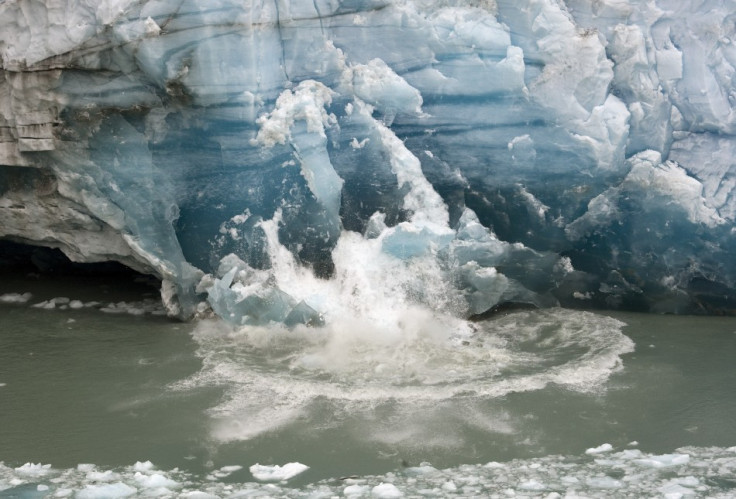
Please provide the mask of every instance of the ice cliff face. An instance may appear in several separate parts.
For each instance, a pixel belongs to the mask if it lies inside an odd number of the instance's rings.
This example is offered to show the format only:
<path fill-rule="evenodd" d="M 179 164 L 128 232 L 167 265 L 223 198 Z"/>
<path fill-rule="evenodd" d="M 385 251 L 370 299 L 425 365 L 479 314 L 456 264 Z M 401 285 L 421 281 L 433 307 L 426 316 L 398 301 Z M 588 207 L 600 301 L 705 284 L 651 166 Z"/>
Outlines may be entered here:
<path fill-rule="evenodd" d="M 234 323 L 318 323 L 329 317 L 333 301 L 352 296 L 368 308 L 376 298 L 423 304 L 462 316 L 481 314 L 502 302 L 618 307 L 665 312 L 732 312 L 736 299 L 736 198 L 736 2 L 681 0 L 336 0 L 251 2 L 228 0 L 0 0 L 0 238 L 59 248 L 75 261 L 115 260 L 163 279 L 162 295 L 172 314 L 186 317 L 209 308 Z"/>

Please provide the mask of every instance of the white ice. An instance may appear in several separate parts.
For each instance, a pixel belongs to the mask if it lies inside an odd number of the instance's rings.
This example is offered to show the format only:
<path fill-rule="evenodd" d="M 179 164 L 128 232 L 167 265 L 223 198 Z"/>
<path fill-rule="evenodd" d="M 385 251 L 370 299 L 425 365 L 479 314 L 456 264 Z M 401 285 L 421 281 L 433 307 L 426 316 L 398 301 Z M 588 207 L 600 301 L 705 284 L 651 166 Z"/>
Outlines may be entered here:
<path fill-rule="evenodd" d="M 282 465 L 262 465 L 258 464 L 252 465 L 249 469 L 251 473 L 257 480 L 266 481 L 278 481 L 287 480 L 302 473 L 310 468 L 303 464 L 297 462 L 293 462 Z"/>

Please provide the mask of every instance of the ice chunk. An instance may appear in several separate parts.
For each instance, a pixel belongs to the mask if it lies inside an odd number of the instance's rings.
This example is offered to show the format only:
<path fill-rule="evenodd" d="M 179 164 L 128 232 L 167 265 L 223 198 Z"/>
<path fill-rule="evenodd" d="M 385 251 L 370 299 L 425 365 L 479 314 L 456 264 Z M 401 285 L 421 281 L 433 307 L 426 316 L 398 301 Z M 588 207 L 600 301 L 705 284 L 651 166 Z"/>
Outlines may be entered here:
<path fill-rule="evenodd" d="M 348 486 L 343 489 L 343 495 L 346 497 L 362 497 L 366 495 L 369 490 L 369 486 L 363 485 L 354 484 Z"/>
<path fill-rule="evenodd" d="M 384 113 L 393 116 L 397 112 L 421 114 L 422 97 L 420 93 L 399 76 L 382 60 L 377 58 L 370 61 L 366 64 L 361 64 L 348 68 L 343 77 L 351 87 L 356 96 Z"/>
<path fill-rule="evenodd" d="M 76 493 L 76 497 L 83 499 L 90 499 L 103 497 L 110 498 L 120 498 L 132 496 L 138 492 L 136 488 L 121 482 L 115 482 L 117 483 L 98 485 L 87 485 Z"/>
<path fill-rule="evenodd" d="M 32 294 L 28 292 L 24 293 L 7 293 L 0 295 L 0 303 L 22 304 L 28 302 L 32 296 Z"/>
<path fill-rule="evenodd" d="M 137 472 L 146 472 L 151 471 L 155 469 L 155 467 L 151 461 L 147 461 L 141 462 L 142 461 L 138 461 L 133 465 L 133 469 Z"/>
<path fill-rule="evenodd" d="M 140 487 L 148 489 L 157 489 L 162 488 L 173 489 L 181 486 L 179 483 L 158 473 L 146 474 L 137 471 L 134 478 Z"/>
<path fill-rule="evenodd" d="M 303 464 L 297 462 L 293 462 L 282 465 L 270 465 L 272 466 L 258 464 L 252 465 L 249 469 L 251 473 L 257 480 L 266 481 L 278 481 L 287 480 L 305 471 L 310 468 Z"/>
<path fill-rule="evenodd" d="M 610 452 L 613 450 L 612 444 L 605 443 L 597 447 L 591 448 L 590 448 L 585 451 L 586 454 L 593 455 Z"/>
<path fill-rule="evenodd" d="M 664 455 L 655 455 L 635 460 L 636 463 L 642 466 L 657 468 L 663 468 L 679 466 L 689 463 L 690 457 L 688 454 L 666 454 Z"/>
<path fill-rule="evenodd" d="M 403 493 L 394 485 L 390 483 L 381 483 L 371 489 L 371 496 L 377 498 L 383 499 L 387 499 L 403 497 Z"/>
<path fill-rule="evenodd" d="M 47 475 L 52 471 L 50 464 L 32 463 L 27 463 L 17 468 L 15 468 L 15 472 L 21 475 L 29 477 L 41 477 Z"/>

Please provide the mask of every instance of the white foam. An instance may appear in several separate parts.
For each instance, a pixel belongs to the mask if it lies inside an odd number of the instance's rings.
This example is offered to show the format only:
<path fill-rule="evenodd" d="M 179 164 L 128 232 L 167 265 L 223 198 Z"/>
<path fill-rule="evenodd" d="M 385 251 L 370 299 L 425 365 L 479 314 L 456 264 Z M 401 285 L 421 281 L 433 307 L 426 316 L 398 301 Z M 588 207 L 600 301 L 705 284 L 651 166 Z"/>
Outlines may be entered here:
<path fill-rule="evenodd" d="M 634 350 L 632 341 L 620 332 L 624 324 L 614 319 L 590 313 L 558 309 L 510 314 L 488 322 L 472 324 L 415 307 L 390 311 L 372 321 L 343 318 L 322 328 L 234 327 L 217 320 L 201 321 L 193 332 L 204 367 L 195 375 L 171 387 L 183 391 L 205 386 L 226 386 L 226 397 L 210 411 L 213 418 L 212 436 L 220 441 L 245 440 L 294 422 L 314 400 L 329 401 L 358 415 L 389 399 L 413 424 L 389 428 L 368 424 L 364 435 L 389 443 L 420 441 L 438 446 L 454 446 L 459 444 L 454 432 L 443 430 L 429 436 L 426 431 L 444 420 L 437 416 L 455 397 L 472 395 L 476 400 L 541 389 L 553 383 L 581 392 L 602 391 L 610 375 L 622 368 L 621 355 Z M 462 424 L 497 433 L 512 433 L 514 425 L 501 414 L 481 414 L 466 409 L 462 414 Z"/>
<path fill-rule="evenodd" d="M 293 462 L 282 465 L 284 466 L 274 465 L 269 466 L 257 464 L 250 466 L 249 470 L 256 480 L 266 481 L 278 481 L 287 480 L 305 471 L 310 468 L 303 464 L 297 462 Z"/>

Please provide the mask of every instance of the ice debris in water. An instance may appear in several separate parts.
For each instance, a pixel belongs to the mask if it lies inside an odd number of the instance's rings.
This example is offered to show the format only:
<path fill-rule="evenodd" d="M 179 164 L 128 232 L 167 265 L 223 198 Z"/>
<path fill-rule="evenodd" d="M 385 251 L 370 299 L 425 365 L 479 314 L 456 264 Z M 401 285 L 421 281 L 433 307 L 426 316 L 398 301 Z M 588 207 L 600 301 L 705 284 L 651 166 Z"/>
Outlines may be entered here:
<path fill-rule="evenodd" d="M 7 293 L 0 295 L 0 303 L 17 304 L 23 304 L 29 301 L 32 296 L 32 294 L 28 292 L 24 293 Z"/>
<path fill-rule="evenodd" d="M 114 260 L 161 279 L 161 299 L 169 314 L 185 317 L 214 311 L 236 324 L 319 324 L 330 319 L 329 298 L 305 291 L 308 277 L 294 272 L 272 248 L 281 247 L 300 268 L 339 282 L 349 260 L 339 262 L 346 240 L 387 271 L 360 284 L 406 289 L 402 299 L 461 317 L 482 314 L 505 301 L 674 312 L 732 312 L 736 308 L 735 223 L 736 219 L 736 103 L 733 93 L 735 27 L 732 2 L 539 0 L 456 1 L 410 0 L 251 3 L 232 0 L 112 1 L 93 9 L 69 0 L 0 2 L 0 237 L 55 247 L 77 262 Z M 409 271 L 434 265 L 438 271 L 419 273 L 414 282 L 393 279 L 398 261 Z M 232 253 L 245 262 L 230 282 L 218 267 Z M 292 286 L 294 276 L 304 278 L 301 292 Z"/>
<path fill-rule="evenodd" d="M 104 313 L 115 314 L 127 314 L 136 316 L 140 316 L 148 314 L 153 315 L 165 315 L 166 312 L 159 300 L 148 298 L 142 300 L 129 302 L 124 301 L 103 303 L 98 301 L 83 301 L 66 297 L 56 297 L 30 305 L 34 308 L 49 310 L 64 310 L 97 309 Z M 26 303 L 31 297 L 30 292 L 23 295 L 12 294 L 0 296 L 0 302 L 11 303 Z M 11 296 L 7 300 L 3 300 L 3 296 Z"/>
<path fill-rule="evenodd" d="M 242 469 L 243 467 L 239 465 L 228 465 L 220 468 L 207 475 L 207 480 L 215 480 L 227 477 L 236 472 Z"/>
<path fill-rule="evenodd" d="M 296 461 L 282 465 L 262 465 L 258 464 L 252 465 L 249 469 L 254 478 L 263 481 L 278 481 L 287 480 L 306 471 L 310 467 Z"/>
<path fill-rule="evenodd" d="M 371 496 L 380 499 L 388 499 L 399 498 L 403 496 L 403 493 L 394 485 L 390 483 L 381 483 L 372 488 L 371 492 Z"/>
<path fill-rule="evenodd" d="M 587 449 L 584 453 L 591 455 L 600 454 L 612 451 L 613 447 L 609 443 L 605 443 L 597 447 Z"/>
<path fill-rule="evenodd" d="M 27 493 L 29 487 L 47 497 L 136 497 L 169 496 L 196 498 L 260 496 L 293 498 L 342 496 L 347 497 L 402 497 L 423 496 L 446 497 L 505 497 L 517 495 L 524 497 L 701 497 L 726 498 L 733 497 L 734 487 L 731 479 L 736 472 L 736 448 L 700 447 L 679 448 L 672 454 L 658 455 L 630 449 L 606 454 L 605 458 L 584 454 L 577 456 L 556 455 L 483 464 L 467 464 L 439 470 L 426 463 L 381 475 L 352 476 L 348 478 L 333 478 L 307 484 L 298 488 L 276 483 L 239 482 L 205 479 L 177 469 L 169 471 L 133 466 L 104 470 L 92 465 L 83 465 L 73 469 L 59 470 L 46 465 L 27 464 L 16 468 L 0 463 L 0 493 L 10 496 Z"/>

